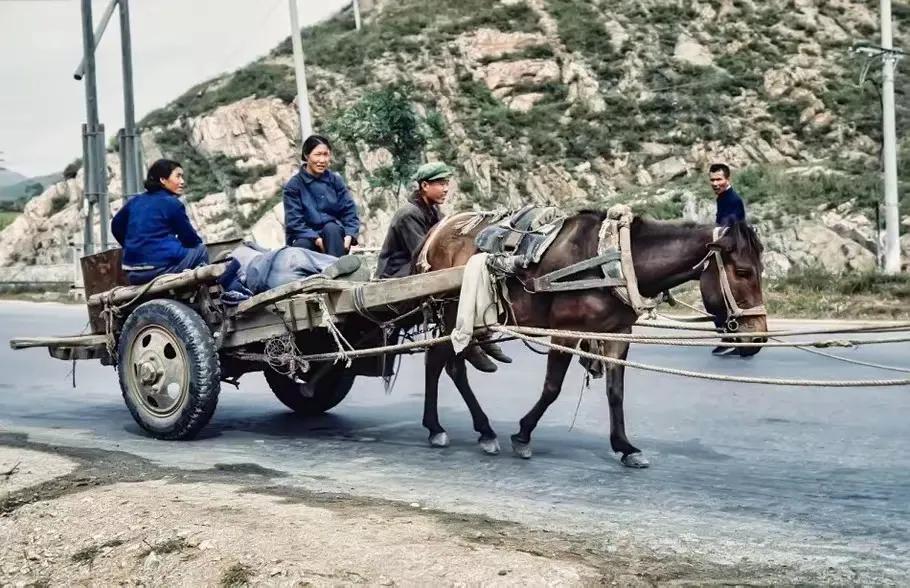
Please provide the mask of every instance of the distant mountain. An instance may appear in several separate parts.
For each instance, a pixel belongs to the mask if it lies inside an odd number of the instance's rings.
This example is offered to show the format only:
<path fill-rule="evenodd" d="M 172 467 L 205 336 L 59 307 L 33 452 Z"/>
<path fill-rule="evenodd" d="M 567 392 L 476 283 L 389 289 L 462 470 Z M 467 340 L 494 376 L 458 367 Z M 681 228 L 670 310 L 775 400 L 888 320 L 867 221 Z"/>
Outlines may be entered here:
<path fill-rule="evenodd" d="M 29 178 L 9 169 L 0 166 L 0 188 L 4 188 L 8 186 L 22 182 Z"/>
<path fill-rule="evenodd" d="M 39 195 L 51 185 L 62 180 L 62 174 L 58 172 L 53 174 L 29 178 L 15 172 L 5 169 L 0 171 L 0 202 L 17 200 L 28 197 L 29 198 Z M 33 187 L 36 184 L 40 184 L 40 189 Z M 13 179 L 13 182 L 7 183 L 6 179 Z"/>

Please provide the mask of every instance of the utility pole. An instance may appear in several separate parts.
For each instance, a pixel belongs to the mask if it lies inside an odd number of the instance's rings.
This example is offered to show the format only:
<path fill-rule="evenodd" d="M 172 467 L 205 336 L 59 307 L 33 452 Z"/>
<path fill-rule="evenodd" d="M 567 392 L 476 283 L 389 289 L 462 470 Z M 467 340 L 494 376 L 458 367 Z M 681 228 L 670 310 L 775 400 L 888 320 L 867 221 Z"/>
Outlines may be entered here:
<path fill-rule="evenodd" d="M 131 47 L 131 35 L 129 15 L 129 0 L 117 0 L 119 7 L 121 43 L 121 54 L 124 100 L 124 127 L 120 139 L 120 148 L 123 190 L 123 198 L 127 199 L 141 191 L 140 185 L 142 174 L 138 143 L 139 137 L 136 128 Z"/>
<path fill-rule="evenodd" d="M 360 32 L 361 26 L 361 16 L 360 9 L 359 0 L 353 0 L 353 8 L 355 20 L 355 29 Z"/>
<path fill-rule="evenodd" d="M 94 254 L 94 238 L 93 234 L 94 206 L 99 205 L 101 219 L 101 246 L 103 251 L 107 246 L 107 228 L 105 222 L 107 216 L 104 210 L 107 205 L 106 190 L 106 166 L 103 127 L 99 124 L 94 54 L 95 48 L 95 35 L 92 28 L 93 24 L 91 0 L 82 0 L 82 16 L 84 79 L 87 116 L 87 122 L 83 127 L 84 192 L 86 204 L 86 217 L 84 233 L 84 246 L 86 255 Z"/>
<path fill-rule="evenodd" d="M 895 274 L 901 271 L 899 228 L 900 224 L 898 201 L 896 133 L 894 85 L 894 76 L 899 54 L 893 50 L 891 0 L 881 0 L 881 51 L 883 71 L 882 88 L 884 195 L 886 240 L 884 270 L 888 274 Z"/>
<path fill-rule="evenodd" d="M 291 26 L 291 36 L 295 66 L 296 79 L 298 94 L 298 102 L 300 121 L 301 143 L 312 134 L 312 123 L 309 105 L 304 60 L 298 16 L 297 0 L 289 0 L 289 6 Z"/>

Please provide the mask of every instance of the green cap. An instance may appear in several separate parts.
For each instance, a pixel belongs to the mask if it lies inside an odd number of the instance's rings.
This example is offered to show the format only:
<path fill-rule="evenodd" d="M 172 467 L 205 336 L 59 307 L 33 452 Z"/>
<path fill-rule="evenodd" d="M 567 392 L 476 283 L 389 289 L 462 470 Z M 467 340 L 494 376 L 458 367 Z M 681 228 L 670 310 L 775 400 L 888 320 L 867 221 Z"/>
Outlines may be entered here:
<path fill-rule="evenodd" d="M 414 176 L 414 180 L 419 183 L 425 181 L 430 181 L 447 178 L 453 175 L 452 169 L 443 162 L 431 162 L 422 165 L 419 167 Z"/>

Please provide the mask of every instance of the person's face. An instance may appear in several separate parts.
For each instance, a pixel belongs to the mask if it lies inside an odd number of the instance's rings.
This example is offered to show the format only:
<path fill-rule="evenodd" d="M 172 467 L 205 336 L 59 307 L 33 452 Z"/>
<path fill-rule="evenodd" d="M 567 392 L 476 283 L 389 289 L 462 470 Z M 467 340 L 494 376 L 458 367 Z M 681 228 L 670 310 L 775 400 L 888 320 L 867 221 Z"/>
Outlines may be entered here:
<path fill-rule="evenodd" d="M 310 153 L 307 157 L 306 166 L 308 171 L 313 175 L 319 176 L 326 171 L 331 161 L 331 151 L 326 145 L 320 144 L 310 152 Z"/>
<path fill-rule="evenodd" d="M 439 205 L 444 203 L 447 197 L 449 190 L 450 182 L 448 178 L 446 178 L 430 181 L 421 182 L 421 188 L 423 196 L 428 203 Z"/>
<path fill-rule="evenodd" d="M 184 172 L 182 168 L 178 167 L 173 170 L 168 178 L 162 178 L 160 181 L 163 187 L 169 191 L 177 195 L 183 195 L 186 185 L 184 177 Z"/>
<path fill-rule="evenodd" d="M 719 171 L 709 173 L 709 178 L 710 184 L 715 194 L 719 196 L 729 188 L 730 186 L 729 178 L 726 177 L 723 172 Z"/>

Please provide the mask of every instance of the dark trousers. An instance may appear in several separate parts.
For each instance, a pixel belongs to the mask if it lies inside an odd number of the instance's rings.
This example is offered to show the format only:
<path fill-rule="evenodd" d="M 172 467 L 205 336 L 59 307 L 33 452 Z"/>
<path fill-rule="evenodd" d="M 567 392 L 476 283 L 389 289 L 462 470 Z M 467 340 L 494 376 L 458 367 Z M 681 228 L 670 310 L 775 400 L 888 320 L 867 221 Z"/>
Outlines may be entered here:
<path fill-rule="evenodd" d="M 188 250 L 182 259 L 173 265 L 137 271 L 131 271 L 126 274 L 130 285 L 140 285 L 145 284 L 164 274 L 174 274 L 205 265 L 209 263 L 207 248 L 203 243 L 193 248 Z M 237 260 L 231 259 L 224 274 L 219 278 L 218 282 L 226 290 L 241 290 L 237 277 L 240 265 Z"/>
<path fill-rule="evenodd" d="M 323 241 L 324 251 L 319 250 L 316 246 L 315 239 L 307 238 L 297 238 L 291 246 L 300 247 L 311 251 L 322 252 L 335 257 L 340 257 L 346 254 L 344 246 L 344 230 L 340 224 L 336 222 L 329 222 L 318 232 Z"/>

